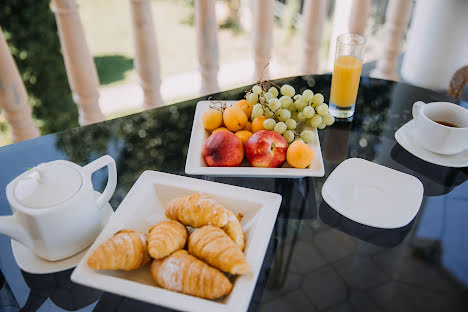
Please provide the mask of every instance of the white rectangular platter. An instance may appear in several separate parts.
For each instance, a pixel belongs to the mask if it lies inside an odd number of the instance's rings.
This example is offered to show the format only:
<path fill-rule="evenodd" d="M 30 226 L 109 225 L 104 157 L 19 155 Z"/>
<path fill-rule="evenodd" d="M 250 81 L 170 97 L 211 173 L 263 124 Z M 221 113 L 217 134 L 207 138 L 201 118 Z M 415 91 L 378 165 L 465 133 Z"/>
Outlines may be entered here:
<path fill-rule="evenodd" d="M 263 261 L 268 244 L 281 202 L 281 196 L 276 194 L 175 175 L 152 171 L 145 171 L 136 182 L 98 237 L 74 271 L 70 279 L 74 282 L 116 294 L 175 309 L 186 311 L 246 311 L 249 305 Z M 119 271 L 95 271 L 88 267 L 87 260 L 95 249 L 121 229 L 129 229 L 147 233 L 149 228 L 160 221 L 166 220 L 164 212 L 168 202 L 174 198 L 191 194 L 195 192 L 207 193 L 212 196 L 225 207 L 231 210 L 236 214 L 240 212 L 244 215 L 241 224 L 245 232 L 246 241 L 245 254 L 250 267 L 250 272 L 235 279 L 232 292 L 223 298 L 216 301 L 208 300 L 163 289 L 158 287 L 153 280 L 148 265 L 138 270 L 129 272 Z"/>
<path fill-rule="evenodd" d="M 314 143 L 310 143 L 314 151 L 314 158 L 312 162 L 307 168 L 303 169 L 292 168 L 286 163 L 280 168 L 265 168 L 251 167 L 245 159 L 241 167 L 209 167 L 205 161 L 202 152 L 203 145 L 210 133 L 206 131 L 202 123 L 202 114 L 209 109 L 213 102 L 209 101 L 201 101 L 197 103 L 192 130 L 188 153 L 186 161 L 185 172 L 191 175 L 225 176 L 252 177 L 268 177 L 291 178 L 297 178 L 309 176 L 314 177 L 323 177 L 325 172 L 320 144 L 317 129 L 313 129 L 317 138 Z M 235 105 L 236 101 L 223 101 L 229 106 Z"/>

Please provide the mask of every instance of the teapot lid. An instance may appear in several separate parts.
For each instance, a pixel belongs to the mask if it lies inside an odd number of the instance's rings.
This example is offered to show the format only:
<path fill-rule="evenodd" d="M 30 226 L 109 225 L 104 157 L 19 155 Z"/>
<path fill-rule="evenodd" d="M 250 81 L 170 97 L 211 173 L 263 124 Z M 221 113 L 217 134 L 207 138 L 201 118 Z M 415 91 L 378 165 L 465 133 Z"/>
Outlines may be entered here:
<path fill-rule="evenodd" d="M 65 201 L 75 195 L 81 187 L 82 183 L 82 178 L 80 173 L 74 168 L 62 163 L 52 162 L 38 165 L 30 170 L 20 178 L 16 184 L 14 191 L 15 196 L 19 203 L 30 208 L 47 208 L 51 206 L 57 205 Z"/>

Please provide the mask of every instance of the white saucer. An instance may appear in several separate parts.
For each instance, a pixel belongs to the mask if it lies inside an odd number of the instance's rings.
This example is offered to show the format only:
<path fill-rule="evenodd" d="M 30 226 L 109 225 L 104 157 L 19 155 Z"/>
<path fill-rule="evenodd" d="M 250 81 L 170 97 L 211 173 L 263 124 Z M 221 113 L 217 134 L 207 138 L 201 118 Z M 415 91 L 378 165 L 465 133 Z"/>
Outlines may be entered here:
<path fill-rule="evenodd" d="M 20 243 L 12 239 L 11 244 L 14 257 L 19 267 L 24 271 L 35 274 L 43 274 L 59 272 L 75 267 L 80 261 L 86 253 L 89 247 L 75 255 L 60 261 L 48 261 L 37 256 L 32 250 Z M 110 204 L 108 202 L 101 211 L 101 228 L 104 228 L 105 225 L 114 212 Z M 95 191 L 96 195 L 99 196 L 99 192 Z"/>
<path fill-rule="evenodd" d="M 332 172 L 324 184 L 322 190 L 322 197 L 331 207 L 344 216 L 356 222 L 374 227 L 389 229 L 402 227 L 408 224 L 416 215 L 419 210 L 422 201 L 424 189 L 421 181 L 410 175 L 358 158 L 352 158 L 344 161 Z"/>
<path fill-rule="evenodd" d="M 447 167 L 452 167 L 459 168 L 468 166 L 468 149 L 464 151 L 454 155 L 445 155 L 434 153 L 430 151 L 419 145 L 417 141 L 414 137 L 414 120 L 411 120 L 395 132 L 395 138 L 398 143 L 406 150 L 410 153 L 417 157 L 430 163 Z"/>

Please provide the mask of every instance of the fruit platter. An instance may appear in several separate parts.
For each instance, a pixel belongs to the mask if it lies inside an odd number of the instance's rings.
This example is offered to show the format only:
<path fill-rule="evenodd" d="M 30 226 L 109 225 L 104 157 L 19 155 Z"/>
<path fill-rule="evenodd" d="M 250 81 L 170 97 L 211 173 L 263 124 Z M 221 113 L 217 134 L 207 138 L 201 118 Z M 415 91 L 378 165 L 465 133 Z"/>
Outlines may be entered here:
<path fill-rule="evenodd" d="M 287 177 L 324 176 L 324 169 L 318 131 L 334 123 L 334 117 L 330 115 L 322 94 L 307 89 L 298 94 L 292 85 L 277 86 L 268 81 L 261 81 L 247 91 L 244 99 L 227 101 L 213 100 L 202 101 L 197 104 L 185 170 L 186 174 L 201 175 L 226 176 Z"/>

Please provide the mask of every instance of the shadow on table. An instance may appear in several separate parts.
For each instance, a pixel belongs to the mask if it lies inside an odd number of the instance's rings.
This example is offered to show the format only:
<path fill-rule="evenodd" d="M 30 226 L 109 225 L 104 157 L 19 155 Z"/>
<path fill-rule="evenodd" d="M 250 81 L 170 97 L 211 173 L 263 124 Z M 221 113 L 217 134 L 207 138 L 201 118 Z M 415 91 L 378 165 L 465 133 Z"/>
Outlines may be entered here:
<path fill-rule="evenodd" d="M 446 194 L 453 190 L 457 186 L 468 180 L 468 168 L 455 168 L 445 167 L 433 164 L 430 163 L 418 158 L 407 151 L 396 142 L 391 151 L 391 158 L 396 162 L 411 170 L 411 174 L 418 178 L 424 184 L 424 196 L 438 196 Z"/>
<path fill-rule="evenodd" d="M 26 283 L 30 289 L 30 292 L 26 304 L 20 311 L 35 311 L 39 309 L 48 298 L 59 307 L 65 310 L 74 311 L 89 306 L 101 297 L 104 292 L 74 283 L 69 279 L 73 269 L 60 272 L 47 274 L 33 274 L 22 271 L 21 272 Z"/>
<path fill-rule="evenodd" d="M 321 220 L 328 225 L 349 235 L 378 246 L 387 247 L 393 247 L 401 243 L 410 231 L 414 223 L 415 218 L 407 225 L 403 227 L 395 229 L 385 229 L 377 228 L 361 224 L 350 219 L 340 214 L 336 211 L 324 201 L 322 201 L 319 210 Z"/>

